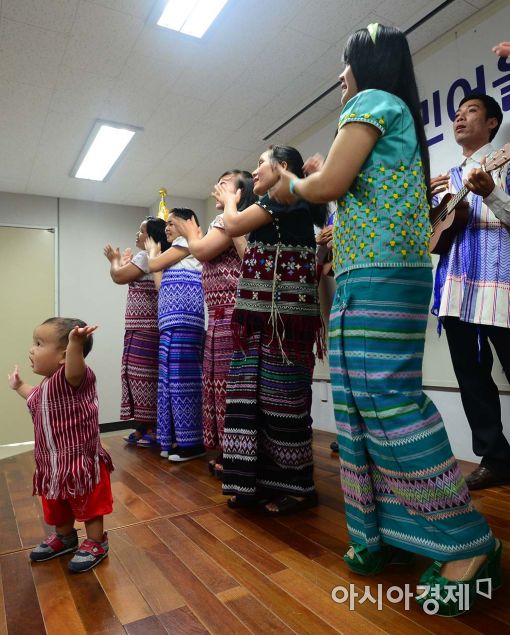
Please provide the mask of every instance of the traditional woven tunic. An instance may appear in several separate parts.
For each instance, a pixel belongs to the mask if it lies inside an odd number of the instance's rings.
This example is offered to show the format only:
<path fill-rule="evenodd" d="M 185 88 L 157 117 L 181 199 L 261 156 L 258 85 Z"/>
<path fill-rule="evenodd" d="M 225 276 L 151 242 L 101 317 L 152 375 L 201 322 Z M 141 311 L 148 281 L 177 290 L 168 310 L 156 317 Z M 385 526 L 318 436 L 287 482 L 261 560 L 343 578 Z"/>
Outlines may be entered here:
<path fill-rule="evenodd" d="M 310 205 L 302 200 L 287 208 L 264 197 L 258 204 L 272 215 L 272 222 L 251 233 L 244 256 L 232 323 L 234 332 L 234 351 L 228 380 L 223 457 L 223 493 L 254 495 L 264 491 L 306 495 L 314 491 L 311 439 L 311 386 L 314 358 L 313 348 L 316 343 L 322 353 L 321 330 L 315 263 L 315 242 Z"/>
<path fill-rule="evenodd" d="M 146 251 L 139 251 L 130 262 L 144 272 L 141 278 L 129 283 L 125 315 L 125 332 L 121 374 L 121 420 L 133 419 L 138 423 L 155 424 L 157 416 L 158 356 L 159 346 L 159 333 L 157 319 L 158 292 L 148 265 L 148 257 Z"/>
<path fill-rule="evenodd" d="M 95 376 L 92 370 L 87 367 L 84 380 L 78 388 L 73 387 L 65 380 L 65 369 L 63 365 L 53 376 L 44 378 L 40 385 L 32 390 L 27 399 L 27 404 L 33 418 L 35 438 L 34 454 L 36 467 L 33 482 L 33 493 L 44 496 L 48 499 L 65 499 L 89 494 L 100 480 L 100 461 L 104 462 L 110 472 L 114 469 L 109 455 L 101 446 L 99 436 L 98 407 Z"/>
<path fill-rule="evenodd" d="M 208 310 L 208 326 L 205 339 L 203 367 L 203 421 L 204 443 L 207 448 L 223 448 L 223 435 L 227 378 L 233 350 L 233 343 L 231 323 L 236 297 L 237 286 L 241 270 L 241 260 L 235 248 L 232 246 L 210 261 L 203 264 L 202 281 L 205 300 Z M 209 227 L 224 230 L 223 215 L 219 214 Z"/>
<path fill-rule="evenodd" d="M 510 328 L 510 231 L 484 203 L 482 197 L 471 193 L 466 197 L 470 204 L 470 214 L 467 227 L 456 236 L 449 252 L 441 256 L 436 271 L 433 312 L 440 317 L 457 317 L 464 322 Z M 460 166 L 453 167 L 450 171 L 449 192 L 456 193 L 463 187 L 462 178 L 467 175 L 472 168 L 480 166 L 481 159 L 496 150 L 490 143 L 476 152 Z M 510 192 L 510 171 L 506 167 L 493 176 L 497 185 L 505 191 Z"/>
<path fill-rule="evenodd" d="M 330 319 L 330 364 L 348 532 L 352 541 L 374 550 L 386 543 L 442 561 L 466 558 L 489 551 L 495 541 L 485 520 L 473 507 L 467 487 L 452 453 L 440 414 L 422 390 L 422 361 L 428 310 L 432 286 L 431 262 L 428 253 L 428 209 L 424 177 L 413 119 L 407 106 L 397 97 L 380 90 L 367 90 L 359 93 L 346 104 L 340 118 L 339 128 L 355 120 L 378 127 L 381 135 L 349 192 L 340 199 L 334 234 L 334 263 L 337 287 Z"/>
<path fill-rule="evenodd" d="M 169 450 L 174 443 L 184 448 L 203 444 L 202 419 L 202 358 L 204 327 L 204 304 L 201 277 L 201 265 L 193 256 L 189 255 L 178 263 L 164 270 L 158 301 L 158 322 L 160 333 L 157 427 L 157 438 L 163 450 Z M 187 247 L 187 242 L 182 236 L 172 242 L 172 247 Z"/>

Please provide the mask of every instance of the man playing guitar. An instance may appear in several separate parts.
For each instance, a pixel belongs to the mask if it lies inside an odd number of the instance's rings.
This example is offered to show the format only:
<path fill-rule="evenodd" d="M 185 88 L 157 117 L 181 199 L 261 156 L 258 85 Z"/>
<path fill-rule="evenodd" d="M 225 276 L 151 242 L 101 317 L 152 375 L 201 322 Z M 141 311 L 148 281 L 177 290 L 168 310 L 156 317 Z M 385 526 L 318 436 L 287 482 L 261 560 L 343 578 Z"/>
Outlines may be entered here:
<path fill-rule="evenodd" d="M 445 329 L 454 369 L 459 385 L 463 405 L 473 436 L 473 451 L 482 458 L 480 465 L 466 479 L 469 488 L 473 490 L 510 482 L 510 444 L 503 434 L 499 391 L 491 376 L 493 357 L 489 344 L 492 343 L 507 377 L 510 382 L 510 230 L 504 223 L 510 224 L 510 178 L 508 164 L 492 176 L 483 170 L 484 158 L 496 150 L 490 143 L 500 127 L 503 116 L 499 105 L 492 97 L 479 93 L 472 93 L 461 101 L 453 123 L 455 140 L 462 147 L 463 159 L 460 165 L 451 168 L 448 175 L 439 175 L 431 180 L 432 190 L 437 202 L 444 192 L 458 192 L 464 184 L 471 193 L 468 198 L 470 208 L 468 226 L 456 235 L 448 252 L 440 257 L 435 280 L 433 313 L 438 316 Z"/>

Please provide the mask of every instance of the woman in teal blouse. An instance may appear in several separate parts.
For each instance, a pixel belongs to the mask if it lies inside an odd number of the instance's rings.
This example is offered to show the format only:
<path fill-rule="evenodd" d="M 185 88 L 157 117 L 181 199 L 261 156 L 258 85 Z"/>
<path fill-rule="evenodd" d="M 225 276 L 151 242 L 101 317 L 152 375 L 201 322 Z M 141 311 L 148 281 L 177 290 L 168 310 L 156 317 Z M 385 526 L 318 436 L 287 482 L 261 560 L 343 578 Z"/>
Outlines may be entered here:
<path fill-rule="evenodd" d="M 468 585 L 470 602 L 475 599 L 477 578 L 492 578 L 493 589 L 500 583 L 501 543 L 496 541 L 483 516 L 474 509 L 469 493 L 451 449 L 439 412 L 422 390 L 422 358 L 432 284 L 431 260 L 428 252 L 429 230 L 429 159 L 411 56 L 405 36 L 396 29 L 373 24 L 352 34 L 344 52 L 345 69 L 340 77 L 343 107 L 336 137 L 321 171 L 301 180 L 281 169 L 281 179 L 270 195 L 277 198 L 287 191 L 314 203 L 338 199 L 338 212 L 334 222 L 333 259 L 337 288 L 330 319 L 330 362 L 346 515 L 351 545 L 344 559 L 350 569 L 360 574 L 375 574 L 391 562 L 406 561 L 413 552 L 428 556 L 436 562 L 421 576 L 418 600 L 428 611 L 457 616 L 470 606 L 445 587 Z M 441 590 L 437 598 L 431 591 L 437 584 Z"/>

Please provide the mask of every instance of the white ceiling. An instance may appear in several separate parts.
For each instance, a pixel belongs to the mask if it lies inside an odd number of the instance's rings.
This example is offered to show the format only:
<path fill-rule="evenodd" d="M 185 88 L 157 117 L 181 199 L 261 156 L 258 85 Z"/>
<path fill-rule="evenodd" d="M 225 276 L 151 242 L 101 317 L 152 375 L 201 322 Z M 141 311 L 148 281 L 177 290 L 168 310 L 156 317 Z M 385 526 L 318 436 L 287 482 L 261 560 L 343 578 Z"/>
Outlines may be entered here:
<path fill-rule="evenodd" d="M 170 195 L 206 198 L 217 176 L 231 167 L 252 169 L 260 152 L 268 146 L 262 138 L 335 83 L 341 67 L 341 53 L 349 32 L 375 21 L 406 29 L 441 4 L 441 0 L 230 0 L 202 41 L 155 26 L 164 3 L 160 0 L 0 0 L 0 191 L 24 193 L 148 206 L 157 199 L 159 187 L 166 186 Z M 145 128 L 137 135 L 108 182 L 99 183 L 71 178 L 69 173 L 97 117 Z M 492 0 L 456 0 L 408 37 L 414 53 Z M 288 141 L 337 108 L 339 95 L 335 90 L 270 140 Z"/>

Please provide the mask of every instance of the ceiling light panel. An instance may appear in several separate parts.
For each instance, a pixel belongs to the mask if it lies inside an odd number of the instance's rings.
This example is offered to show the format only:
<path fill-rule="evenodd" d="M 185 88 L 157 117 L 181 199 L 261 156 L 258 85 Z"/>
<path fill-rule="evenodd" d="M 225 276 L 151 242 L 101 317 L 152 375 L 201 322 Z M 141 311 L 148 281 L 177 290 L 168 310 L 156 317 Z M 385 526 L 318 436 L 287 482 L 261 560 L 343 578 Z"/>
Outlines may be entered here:
<path fill-rule="evenodd" d="M 181 32 L 194 37 L 201 38 L 226 4 L 227 0 L 169 0 L 162 14 L 157 23 L 160 26 Z"/>
<path fill-rule="evenodd" d="M 136 133 L 143 129 L 136 127 L 97 120 L 71 173 L 76 178 L 99 181 L 105 181 L 110 174 L 128 145 Z"/>

